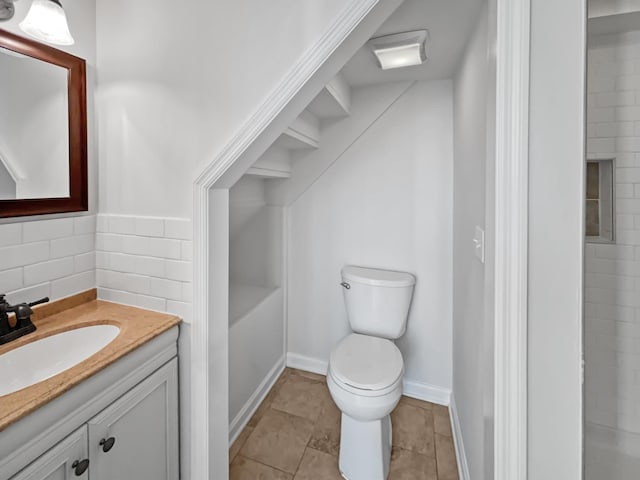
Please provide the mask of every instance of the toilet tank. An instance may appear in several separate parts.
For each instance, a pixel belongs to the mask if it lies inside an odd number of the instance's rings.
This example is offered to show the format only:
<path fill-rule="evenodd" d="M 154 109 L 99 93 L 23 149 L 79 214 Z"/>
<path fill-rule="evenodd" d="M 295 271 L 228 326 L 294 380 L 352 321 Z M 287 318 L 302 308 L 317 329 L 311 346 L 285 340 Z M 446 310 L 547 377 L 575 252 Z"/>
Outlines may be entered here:
<path fill-rule="evenodd" d="M 343 291 L 350 326 L 354 332 L 369 335 L 390 339 L 397 339 L 404 334 L 416 279 L 411 273 L 352 266 L 346 266 L 342 269 Z"/>

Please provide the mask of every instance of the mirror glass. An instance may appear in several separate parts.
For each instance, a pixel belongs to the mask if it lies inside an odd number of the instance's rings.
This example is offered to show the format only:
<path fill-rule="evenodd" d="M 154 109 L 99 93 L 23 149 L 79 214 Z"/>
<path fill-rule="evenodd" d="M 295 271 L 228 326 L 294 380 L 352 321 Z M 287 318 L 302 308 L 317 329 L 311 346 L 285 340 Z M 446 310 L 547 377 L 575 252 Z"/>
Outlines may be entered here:
<path fill-rule="evenodd" d="M 67 69 L 63 67 L 36 59 L 0 47 L 0 70 L 2 77 L 0 92 L 0 200 L 51 198 L 63 198 L 70 196 L 69 175 L 69 145 Z"/>

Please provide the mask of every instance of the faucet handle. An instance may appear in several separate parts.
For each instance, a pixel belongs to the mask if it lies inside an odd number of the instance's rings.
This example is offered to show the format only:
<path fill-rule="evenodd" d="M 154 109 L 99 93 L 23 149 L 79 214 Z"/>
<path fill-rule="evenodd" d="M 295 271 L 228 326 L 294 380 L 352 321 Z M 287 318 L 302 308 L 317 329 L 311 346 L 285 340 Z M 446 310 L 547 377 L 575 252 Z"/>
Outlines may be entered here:
<path fill-rule="evenodd" d="M 30 307 L 31 307 L 45 303 L 49 302 L 50 301 L 49 297 L 44 297 L 44 298 L 31 302 L 30 301 L 27 305 Z"/>

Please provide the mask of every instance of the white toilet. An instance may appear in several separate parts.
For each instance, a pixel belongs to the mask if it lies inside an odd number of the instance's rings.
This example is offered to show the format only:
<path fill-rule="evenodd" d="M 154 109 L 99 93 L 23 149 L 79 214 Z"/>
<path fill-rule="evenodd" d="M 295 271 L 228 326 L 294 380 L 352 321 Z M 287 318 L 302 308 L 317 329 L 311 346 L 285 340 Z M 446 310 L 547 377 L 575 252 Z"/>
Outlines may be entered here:
<path fill-rule="evenodd" d="M 342 418 L 339 466 L 342 476 L 348 480 L 384 480 L 388 478 L 390 460 L 392 431 L 390 415 L 401 397 L 404 366 L 402 354 L 392 341 L 404 335 L 416 277 L 408 273 L 351 266 L 345 266 L 342 270 L 342 283 L 349 322 L 354 332 L 343 339 L 333 350 L 330 356 L 327 380 L 331 396 L 342 413 Z"/>

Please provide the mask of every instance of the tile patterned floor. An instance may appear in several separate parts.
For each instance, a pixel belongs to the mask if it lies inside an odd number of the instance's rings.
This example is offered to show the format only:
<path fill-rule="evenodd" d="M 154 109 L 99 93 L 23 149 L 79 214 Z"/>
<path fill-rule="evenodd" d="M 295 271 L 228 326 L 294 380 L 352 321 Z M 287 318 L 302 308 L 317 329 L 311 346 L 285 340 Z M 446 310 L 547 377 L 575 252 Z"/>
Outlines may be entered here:
<path fill-rule="evenodd" d="M 338 461 L 340 434 L 340 412 L 331 399 L 324 376 L 287 368 L 230 449 L 230 480 L 340 480 Z M 392 414 L 393 436 L 393 445 L 389 480 L 457 480 L 458 476 L 448 410 L 444 407 L 402 396 L 401 401 Z"/>

